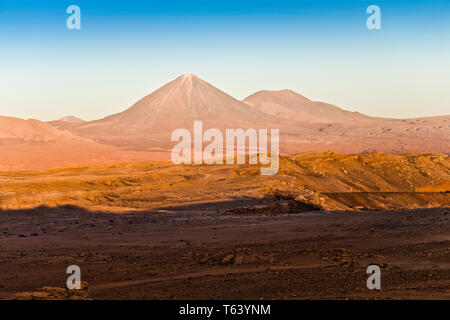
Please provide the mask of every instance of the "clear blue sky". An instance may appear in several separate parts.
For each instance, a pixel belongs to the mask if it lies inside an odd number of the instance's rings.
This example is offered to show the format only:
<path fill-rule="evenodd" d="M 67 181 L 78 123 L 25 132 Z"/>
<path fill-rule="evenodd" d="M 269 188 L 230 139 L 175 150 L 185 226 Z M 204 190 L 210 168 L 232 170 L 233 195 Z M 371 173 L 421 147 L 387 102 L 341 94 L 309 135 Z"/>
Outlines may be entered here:
<path fill-rule="evenodd" d="M 261 89 L 292 89 L 312 99 L 332 103 L 344 108 L 376 116 L 409 117 L 450 114 L 450 1 L 320 1 L 284 1 L 280 0 L 236 1 L 116 1 L 70 0 L 66 1 L 0 0 L 0 115 L 49 120 L 72 114 L 90 120 L 122 111 L 144 96 L 183 73 L 193 73 L 240 100 Z M 67 30 L 65 9 L 72 4 L 80 5 L 82 17 L 82 30 Z M 371 3 L 381 7 L 382 29 L 369 31 L 366 27 L 366 9 Z"/>

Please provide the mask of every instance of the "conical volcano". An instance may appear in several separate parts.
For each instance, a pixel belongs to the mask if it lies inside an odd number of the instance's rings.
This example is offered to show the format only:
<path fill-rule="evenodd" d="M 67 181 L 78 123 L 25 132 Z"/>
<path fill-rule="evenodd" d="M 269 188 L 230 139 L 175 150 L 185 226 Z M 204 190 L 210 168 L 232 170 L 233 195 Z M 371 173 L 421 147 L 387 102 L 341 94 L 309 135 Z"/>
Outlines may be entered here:
<path fill-rule="evenodd" d="M 274 118 L 241 102 L 192 74 L 186 74 L 179 77 L 138 101 L 128 109 L 120 113 L 112 115 L 102 119 L 85 124 L 77 128 L 78 133 L 91 137 L 96 137 L 103 140 L 114 140 L 127 138 L 170 142 L 170 135 L 173 130 L 180 128 L 191 129 L 195 120 L 202 120 L 204 128 L 216 128 L 220 129 L 233 128 L 268 128 L 275 125 Z"/>
<path fill-rule="evenodd" d="M 427 119 L 423 121 L 411 121 L 370 117 L 356 112 L 350 112 L 330 104 L 313 101 L 291 90 L 271 91 L 266 90 L 257 92 L 243 101 L 239 101 L 205 81 L 191 74 L 184 74 L 143 98 L 125 111 L 94 121 L 64 127 L 75 133 L 102 143 L 138 150 L 165 152 L 170 151 L 174 144 L 171 140 L 171 133 L 176 129 L 182 128 L 193 132 L 194 121 L 199 120 L 203 121 L 203 129 L 216 128 L 223 132 L 227 129 L 280 129 L 280 153 L 292 153 L 316 150 L 332 150 L 351 153 L 374 151 L 401 152 L 412 150 L 448 151 L 448 139 L 442 139 L 442 130 L 449 130 L 445 119 Z M 435 137 L 441 137 L 437 142 Z"/>

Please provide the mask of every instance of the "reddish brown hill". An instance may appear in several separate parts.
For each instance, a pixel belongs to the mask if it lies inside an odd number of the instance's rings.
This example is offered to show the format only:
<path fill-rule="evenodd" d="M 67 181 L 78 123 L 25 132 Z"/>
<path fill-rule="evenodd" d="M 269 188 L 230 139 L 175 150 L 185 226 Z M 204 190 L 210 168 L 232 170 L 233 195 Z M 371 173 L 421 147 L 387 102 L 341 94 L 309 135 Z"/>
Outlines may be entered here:
<path fill-rule="evenodd" d="M 243 102 L 260 111 L 274 116 L 294 120 L 299 122 L 320 123 L 343 123 L 348 124 L 354 121 L 364 123 L 376 120 L 376 119 L 364 115 L 357 112 L 353 112 L 347 111 L 327 103 L 313 101 L 291 90 L 285 90 L 275 91 L 263 90 L 255 93 L 243 100 Z"/>
<path fill-rule="evenodd" d="M 56 121 L 71 123 L 82 123 L 86 122 L 86 121 L 77 117 L 73 116 L 68 116 L 61 118 Z"/>
<path fill-rule="evenodd" d="M 107 163 L 121 161 L 128 161 L 145 160 L 158 158 L 159 154 L 150 154 L 134 152 L 122 150 L 116 147 L 103 145 L 86 138 L 78 136 L 68 131 L 58 129 L 46 123 L 36 120 L 25 120 L 17 118 L 5 117 L 0 116 L 0 171 L 15 170 L 41 169 L 74 165 L 86 164 Z"/>
<path fill-rule="evenodd" d="M 81 140 L 85 141 L 86 139 L 77 136 L 67 131 L 61 131 L 43 122 L 33 119 L 25 120 L 17 118 L 0 116 L 0 142 L 3 144 L 16 142 L 37 142 L 41 143 L 46 142 L 55 142 L 63 140 Z"/>
<path fill-rule="evenodd" d="M 284 130 L 285 136 L 281 143 L 283 151 L 287 153 L 320 150 L 331 150 L 348 153 L 383 151 L 388 152 L 423 151 L 450 152 L 450 116 L 433 117 L 410 119 L 395 119 L 370 117 L 356 112 L 347 111 L 326 103 L 312 101 L 290 90 L 272 91 L 258 91 L 243 101 L 256 110 L 280 118 L 290 119 L 297 122 L 299 128 L 305 129 L 299 134 Z"/>
<path fill-rule="evenodd" d="M 48 122 L 48 124 L 49 124 L 59 129 L 68 130 L 74 129 L 82 124 L 88 122 L 86 121 L 81 119 L 73 116 L 68 116 L 60 119 Z"/>

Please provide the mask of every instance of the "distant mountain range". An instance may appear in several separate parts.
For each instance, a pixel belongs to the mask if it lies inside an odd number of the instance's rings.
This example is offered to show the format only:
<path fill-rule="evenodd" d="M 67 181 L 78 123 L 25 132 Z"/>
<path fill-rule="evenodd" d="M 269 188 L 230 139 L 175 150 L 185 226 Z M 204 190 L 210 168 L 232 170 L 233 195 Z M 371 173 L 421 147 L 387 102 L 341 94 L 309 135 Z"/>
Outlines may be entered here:
<path fill-rule="evenodd" d="M 310 100 L 291 90 L 271 91 L 258 91 L 241 102 L 194 75 L 188 74 L 179 77 L 145 97 L 123 112 L 108 116 L 102 119 L 88 122 L 72 116 L 46 123 L 36 120 L 25 120 L 0 116 L 0 165 L 0 170 L 39 168 L 80 164 L 151 159 L 169 159 L 169 152 L 174 144 L 170 139 L 172 131 L 178 128 L 192 129 L 194 120 L 202 120 L 204 129 L 213 128 L 221 129 L 280 128 L 280 151 L 285 154 L 317 150 L 330 150 L 347 153 L 380 151 L 393 153 L 413 151 L 450 153 L 450 116 L 409 119 L 394 119 L 370 117 L 356 112 L 347 111 L 330 104 Z M 38 160 L 40 154 L 45 161 Z"/>

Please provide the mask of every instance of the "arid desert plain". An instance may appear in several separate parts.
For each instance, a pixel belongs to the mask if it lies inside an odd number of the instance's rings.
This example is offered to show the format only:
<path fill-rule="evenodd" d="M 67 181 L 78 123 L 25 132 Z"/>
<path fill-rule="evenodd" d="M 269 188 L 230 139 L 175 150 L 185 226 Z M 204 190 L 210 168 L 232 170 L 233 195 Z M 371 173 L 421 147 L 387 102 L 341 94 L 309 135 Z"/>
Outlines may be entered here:
<path fill-rule="evenodd" d="M 0 117 L 0 299 L 450 299 L 450 116 L 408 119 L 374 118 L 325 103 L 312 101 L 290 90 L 259 91 L 241 102 L 193 75 L 182 75 L 139 101 L 123 112 L 89 122 L 70 116 L 50 122 Z M 177 128 L 190 128 L 197 119 L 209 128 L 276 128 L 280 130 L 279 171 L 274 175 L 260 175 L 260 164 L 174 164 L 170 159 L 170 133 Z M 70 264 L 80 266 L 83 288 L 80 292 L 66 290 L 67 268 Z M 366 285 L 368 265 L 378 265 L 381 270 L 381 290 L 369 290 Z"/>
<path fill-rule="evenodd" d="M 2 210 L 0 216 L 0 297 L 28 299 L 69 298 L 55 288 L 39 291 L 43 287 L 65 287 L 67 265 L 79 265 L 82 271 L 82 280 L 89 283 L 89 292 L 81 298 L 108 299 L 403 299 L 448 299 L 450 295 L 450 265 L 449 261 L 450 233 L 449 161 L 447 156 L 431 154 L 390 155 L 386 154 L 347 155 L 325 152 L 282 157 L 279 173 L 269 178 L 260 176 L 258 168 L 248 165 L 197 166 L 193 165 L 176 166 L 168 162 L 146 162 L 87 166 L 43 171 L 9 172 L 0 174 Z M 366 286 L 366 267 L 371 264 L 380 265 L 382 272 L 382 291 L 368 290 Z"/>

